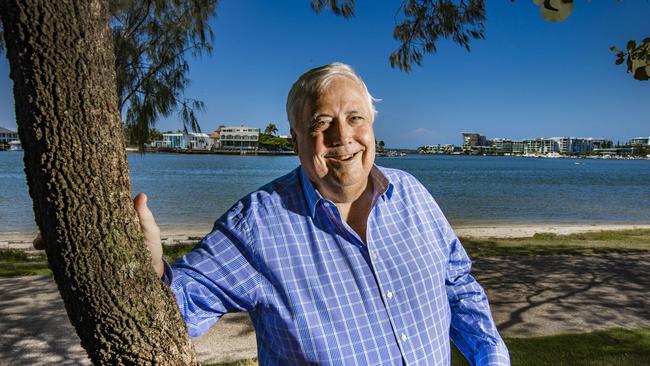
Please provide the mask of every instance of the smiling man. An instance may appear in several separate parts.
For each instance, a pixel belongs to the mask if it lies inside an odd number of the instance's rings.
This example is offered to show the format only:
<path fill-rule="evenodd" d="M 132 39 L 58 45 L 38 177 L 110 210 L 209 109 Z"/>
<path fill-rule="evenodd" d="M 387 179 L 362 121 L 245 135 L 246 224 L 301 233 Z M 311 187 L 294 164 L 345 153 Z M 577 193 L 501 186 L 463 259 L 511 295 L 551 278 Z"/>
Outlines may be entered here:
<path fill-rule="evenodd" d="M 485 293 L 470 274 L 470 260 L 429 192 L 414 178 L 405 172 L 375 166 L 373 122 L 376 114 L 371 96 L 362 80 L 346 64 L 334 63 L 308 71 L 295 82 L 288 96 L 287 113 L 301 166 L 240 200 L 215 223 L 213 230 L 195 248 L 171 268 L 162 261 L 158 229 L 142 195 L 136 197 L 135 204 L 156 271 L 171 286 L 191 336 L 201 335 L 226 312 L 248 311 L 256 330 L 259 364 L 266 365 L 448 365 L 450 361 L 450 338 L 474 365 L 510 365 L 508 352 L 493 322 Z"/>

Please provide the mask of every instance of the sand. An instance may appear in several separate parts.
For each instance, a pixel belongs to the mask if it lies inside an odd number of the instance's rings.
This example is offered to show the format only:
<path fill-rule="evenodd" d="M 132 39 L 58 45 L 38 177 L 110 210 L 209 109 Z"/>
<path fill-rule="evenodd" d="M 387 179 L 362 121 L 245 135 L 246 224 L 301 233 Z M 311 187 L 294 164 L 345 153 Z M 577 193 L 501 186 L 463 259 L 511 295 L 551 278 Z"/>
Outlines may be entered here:
<path fill-rule="evenodd" d="M 501 238 L 530 237 L 537 233 L 551 233 L 562 235 L 584 232 L 637 229 L 650 229 L 650 224 L 561 224 L 535 223 L 533 224 L 461 224 L 454 227 L 457 235 L 463 237 L 488 238 L 488 237 Z M 161 226 L 161 237 L 163 244 L 168 245 L 194 243 L 199 240 L 211 230 L 211 225 L 196 225 L 194 226 Z M 36 237 L 37 232 L 0 232 L 0 248 L 12 248 L 32 251 L 32 240 Z"/>

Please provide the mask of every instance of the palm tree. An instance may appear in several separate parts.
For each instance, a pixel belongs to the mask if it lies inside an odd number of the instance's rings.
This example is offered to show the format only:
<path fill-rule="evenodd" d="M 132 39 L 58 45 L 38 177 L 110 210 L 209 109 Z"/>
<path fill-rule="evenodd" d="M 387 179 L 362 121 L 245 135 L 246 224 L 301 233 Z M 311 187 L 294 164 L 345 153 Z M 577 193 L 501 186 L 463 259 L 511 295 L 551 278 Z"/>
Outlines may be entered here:
<path fill-rule="evenodd" d="M 277 127 L 274 123 L 270 122 L 266 127 L 264 131 L 264 134 L 268 135 L 273 136 L 278 132 L 278 128 Z"/>

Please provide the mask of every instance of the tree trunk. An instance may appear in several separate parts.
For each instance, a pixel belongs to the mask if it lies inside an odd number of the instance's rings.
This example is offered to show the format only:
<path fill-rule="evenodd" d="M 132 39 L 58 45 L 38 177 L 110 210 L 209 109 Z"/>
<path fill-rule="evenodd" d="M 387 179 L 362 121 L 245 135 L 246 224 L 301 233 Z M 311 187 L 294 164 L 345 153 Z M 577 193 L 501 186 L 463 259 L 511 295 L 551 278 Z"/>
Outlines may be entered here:
<path fill-rule="evenodd" d="M 198 364 L 172 293 L 155 275 L 132 207 L 128 166 L 120 118 L 117 107 L 114 64 L 107 1 L 0 0 L 0 9 L 14 89 L 15 104 L 19 135 L 24 151 L 25 170 L 37 223 L 45 242 L 48 259 L 71 321 L 93 363 L 99 365 L 141 365 L 148 364 L 177 365 Z"/>

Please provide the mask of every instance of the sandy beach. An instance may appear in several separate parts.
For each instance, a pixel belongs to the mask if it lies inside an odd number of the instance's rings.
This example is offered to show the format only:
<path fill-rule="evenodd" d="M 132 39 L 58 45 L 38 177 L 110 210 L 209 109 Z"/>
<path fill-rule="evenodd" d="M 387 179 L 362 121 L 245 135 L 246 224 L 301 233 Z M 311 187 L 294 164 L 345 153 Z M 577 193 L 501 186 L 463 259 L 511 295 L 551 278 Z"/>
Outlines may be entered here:
<path fill-rule="evenodd" d="M 650 224 L 603 224 L 599 223 L 589 224 L 552 224 L 537 223 L 533 224 L 466 224 L 453 226 L 458 237 L 491 238 L 509 238 L 530 237 L 537 233 L 551 233 L 559 235 L 566 235 L 575 233 L 617 230 L 642 229 L 650 229 Z M 169 245 L 194 243 L 210 232 L 212 225 L 196 225 L 192 226 L 161 226 L 161 237 L 163 244 Z M 38 233 L 34 232 L 0 232 L 0 248 L 12 248 L 32 251 L 32 241 Z"/>

